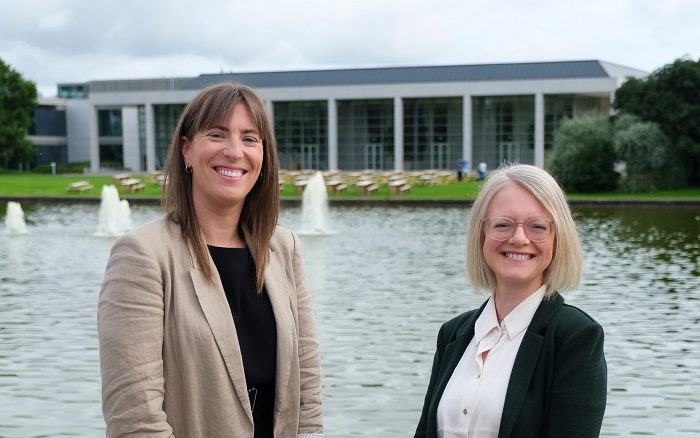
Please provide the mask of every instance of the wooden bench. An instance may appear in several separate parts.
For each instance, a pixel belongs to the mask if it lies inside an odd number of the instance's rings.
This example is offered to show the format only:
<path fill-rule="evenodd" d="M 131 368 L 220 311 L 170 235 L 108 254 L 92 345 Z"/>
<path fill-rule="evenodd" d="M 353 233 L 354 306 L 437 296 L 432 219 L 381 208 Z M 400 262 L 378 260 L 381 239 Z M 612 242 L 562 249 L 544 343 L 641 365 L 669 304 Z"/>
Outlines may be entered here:
<path fill-rule="evenodd" d="M 165 176 L 163 172 L 164 171 L 154 171 L 149 174 L 148 178 L 147 178 L 149 182 L 163 186 L 165 181 Z"/>
<path fill-rule="evenodd" d="M 82 193 L 82 192 L 91 190 L 94 187 L 91 185 L 86 181 L 80 181 L 69 184 L 67 188 L 68 193 L 69 192 L 76 193 Z"/>
<path fill-rule="evenodd" d="M 297 180 L 294 184 L 295 195 L 296 194 L 302 194 L 305 189 L 306 185 L 308 184 L 308 180 Z"/>
<path fill-rule="evenodd" d="M 420 176 L 419 180 L 419 184 L 427 185 L 431 186 L 438 185 L 440 181 L 439 177 L 433 174 L 424 174 Z"/>
<path fill-rule="evenodd" d="M 146 185 L 142 183 L 139 179 L 131 178 L 121 180 L 120 184 L 124 191 L 132 193 L 142 191 L 146 189 Z"/>
<path fill-rule="evenodd" d="M 360 181 L 355 182 L 355 190 L 358 195 L 368 195 L 376 192 L 379 188 L 373 181 L 368 179 L 358 180 Z"/>
<path fill-rule="evenodd" d="M 122 183 L 122 181 L 126 180 L 131 179 L 131 174 L 126 173 L 122 173 L 120 174 L 116 174 L 112 176 L 113 181 L 115 185 L 118 185 Z"/>
<path fill-rule="evenodd" d="M 407 184 L 405 180 L 393 180 L 387 184 L 389 190 L 389 194 L 399 194 L 403 192 L 401 187 L 407 186 Z M 409 188 L 410 190 L 410 186 L 408 186 Z"/>
<path fill-rule="evenodd" d="M 340 193 L 344 192 L 346 190 L 347 186 L 342 180 L 337 179 L 334 179 L 326 181 L 326 185 L 327 191 L 329 194 Z"/>
<path fill-rule="evenodd" d="M 405 194 L 410 193 L 411 187 L 410 185 L 406 184 L 400 187 L 399 188 L 399 194 Z"/>

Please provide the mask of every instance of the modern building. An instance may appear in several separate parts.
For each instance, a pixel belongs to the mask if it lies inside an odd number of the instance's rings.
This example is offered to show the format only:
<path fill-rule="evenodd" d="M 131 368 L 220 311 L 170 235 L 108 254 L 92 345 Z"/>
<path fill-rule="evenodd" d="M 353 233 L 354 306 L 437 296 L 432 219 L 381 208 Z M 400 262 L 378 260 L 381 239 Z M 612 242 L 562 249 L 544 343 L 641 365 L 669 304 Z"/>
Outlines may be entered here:
<path fill-rule="evenodd" d="M 206 74 L 191 78 L 94 81 L 77 84 L 58 84 L 58 98 L 51 101 L 43 100 L 36 110 L 36 129 L 30 138 L 40 147 L 40 161 L 78 162 L 89 161 L 92 173 L 115 168 L 146 172 L 162 168 L 170 139 L 182 108 L 204 87 L 221 81 L 234 81 L 250 85 L 261 94 L 274 121 L 281 167 L 287 169 L 354 170 L 372 169 L 387 170 L 453 169 L 462 157 L 470 163 L 486 162 L 490 169 L 505 161 L 517 161 L 543 166 L 546 152 L 552 146 L 555 129 L 562 117 L 574 118 L 590 110 L 609 115 L 615 91 L 628 77 L 644 77 L 649 73 L 600 61 L 578 61 L 328 70 Z M 46 124 L 53 126 L 45 135 L 40 127 Z M 65 117 L 65 133 L 59 128 Z"/>
<path fill-rule="evenodd" d="M 37 161 L 40 163 L 48 163 L 52 162 L 61 163 L 68 163 L 68 152 L 66 122 L 66 104 L 62 100 L 55 98 L 41 98 L 38 105 L 31 111 L 32 123 L 27 132 L 27 137 L 34 145 L 37 151 Z"/>

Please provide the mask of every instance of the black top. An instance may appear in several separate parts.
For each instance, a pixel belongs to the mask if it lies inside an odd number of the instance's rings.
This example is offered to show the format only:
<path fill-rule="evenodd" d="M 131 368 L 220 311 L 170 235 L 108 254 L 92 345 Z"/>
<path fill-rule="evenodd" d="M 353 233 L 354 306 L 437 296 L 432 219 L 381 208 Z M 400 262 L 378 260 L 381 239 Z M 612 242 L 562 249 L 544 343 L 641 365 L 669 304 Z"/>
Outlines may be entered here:
<path fill-rule="evenodd" d="M 234 321 L 243 361 L 243 365 L 255 424 L 255 438 L 273 437 L 272 425 L 273 421 L 276 369 L 276 345 L 277 341 L 276 324 L 268 294 L 264 287 L 261 295 L 256 292 L 255 265 L 248 248 L 227 248 L 208 246 L 211 255 L 220 276 Z"/>

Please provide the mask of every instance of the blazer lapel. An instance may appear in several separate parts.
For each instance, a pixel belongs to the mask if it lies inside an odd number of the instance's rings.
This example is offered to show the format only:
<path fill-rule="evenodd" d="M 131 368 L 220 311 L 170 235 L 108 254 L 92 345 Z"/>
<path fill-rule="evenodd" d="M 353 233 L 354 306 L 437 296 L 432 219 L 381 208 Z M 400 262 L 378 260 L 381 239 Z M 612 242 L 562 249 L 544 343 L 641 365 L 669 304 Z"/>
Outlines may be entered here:
<path fill-rule="evenodd" d="M 474 335 L 475 322 L 479 317 L 488 301 L 486 301 L 462 326 L 458 328 L 445 348 L 441 367 L 439 373 L 439 379 L 432 400 L 437 401 L 441 400 L 444 391 L 455 369 L 465 352 Z M 438 403 L 436 402 L 431 408 L 434 412 L 429 418 L 433 419 L 437 419 L 437 409 Z"/>
<path fill-rule="evenodd" d="M 251 422 L 253 421 L 248 394 L 240 348 L 234 322 L 219 275 L 214 275 L 214 285 L 206 277 L 196 262 L 196 258 L 192 257 L 194 267 L 190 270 L 190 274 L 198 300 L 220 351 L 238 397 Z M 208 261 L 214 266 L 210 256 Z"/>
<path fill-rule="evenodd" d="M 275 365 L 275 410 L 274 419 L 275 423 L 282 410 L 283 402 L 287 393 L 287 387 L 292 368 L 292 356 L 298 353 L 294 351 L 294 343 L 296 328 L 290 295 L 290 290 L 294 285 L 290 278 L 293 274 L 287 274 L 287 265 L 280 251 L 275 251 L 275 238 L 273 234 L 270 244 L 269 262 L 265 270 L 265 289 L 272 305 L 272 312 L 275 316 L 275 322 L 277 333 L 277 361 Z M 254 241 L 248 232 L 244 230 L 243 233 L 249 245 Z"/>
<path fill-rule="evenodd" d="M 285 399 L 291 372 L 292 358 L 294 354 L 294 335 L 296 327 L 291 307 L 289 287 L 293 287 L 290 283 L 281 254 L 270 249 L 269 263 L 265 271 L 265 287 L 271 303 L 275 319 L 277 336 L 275 405 L 275 420 L 280 413 L 282 406 L 281 401 Z"/>
<path fill-rule="evenodd" d="M 464 330 L 460 330 L 460 335 L 446 346 L 443 359 L 443 363 L 441 367 L 440 376 L 436 392 L 436 400 L 440 400 L 449 381 L 456 367 L 464 354 L 466 349 L 474 335 L 474 327 L 473 320 L 469 325 L 464 327 Z"/>
<path fill-rule="evenodd" d="M 511 436 L 514 427 L 538 360 L 544 341 L 544 333 L 553 315 L 565 300 L 558 293 L 550 299 L 541 302 L 529 325 L 515 359 L 506 394 L 499 432 L 499 438 Z"/>

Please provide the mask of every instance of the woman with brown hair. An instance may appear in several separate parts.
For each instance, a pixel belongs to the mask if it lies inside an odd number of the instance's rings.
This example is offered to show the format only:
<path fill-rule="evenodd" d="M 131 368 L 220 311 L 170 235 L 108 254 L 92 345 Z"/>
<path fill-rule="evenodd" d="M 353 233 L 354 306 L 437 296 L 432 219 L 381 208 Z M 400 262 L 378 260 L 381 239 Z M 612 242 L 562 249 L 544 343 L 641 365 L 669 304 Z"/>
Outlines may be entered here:
<path fill-rule="evenodd" d="M 323 437 L 320 371 L 320 352 L 310 294 L 298 238 L 293 232 L 277 225 L 279 211 L 278 160 L 273 128 L 262 100 L 253 89 L 239 84 L 223 83 L 204 88 L 183 111 L 171 141 L 165 168 L 165 183 L 162 204 L 165 215 L 120 237 L 112 248 L 99 298 L 98 316 L 103 402 L 107 436 L 170 437 Z"/>

